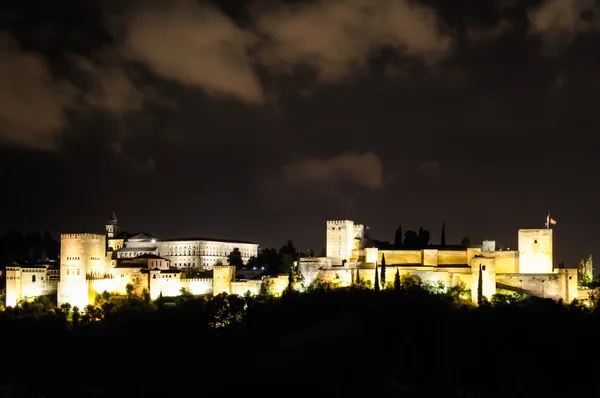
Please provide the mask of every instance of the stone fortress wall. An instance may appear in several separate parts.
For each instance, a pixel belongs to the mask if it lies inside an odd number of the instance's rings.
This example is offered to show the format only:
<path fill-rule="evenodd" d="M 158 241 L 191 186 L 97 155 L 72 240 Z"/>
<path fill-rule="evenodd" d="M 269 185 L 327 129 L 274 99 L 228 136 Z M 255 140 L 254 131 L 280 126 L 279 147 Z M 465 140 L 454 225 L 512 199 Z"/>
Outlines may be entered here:
<path fill-rule="evenodd" d="M 462 286 L 471 292 L 472 297 L 476 300 L 480 271 L 483 279 L 483 293 L 488 299 L 500 289 L 516 291 L 569 302 L 578 297 L 577 269 L 554 269 L 552 261 L 552 229 L 531 229 L 519 230 L 519 249 L 515 251 L 496 251 L 494 241 L 486 241 L 485 245 L 457 250 L 435 249 L 413 250 L 382 250 L 366 246 L 364 225 L 355 225 L 353 221 L 327 221 L 327 258 L 301 258 L 298 269 L 306 286 L 316 281 L 331 282 L 338 286 L 348 286 L 357 281 L 374 281 L 376 267 L 381 272 L 380 264 L 385 256 L 386 263 L 385 281 L 392 284 L 397 270 L 402 277 L 411 277 L 422 282 L 441 283 L 447 287 Z M 57 302 L 80 307 L 93 303 L 96 296 L 105 291 L 117 294 L 126 294 L 126 284 L 132 284 L 138 294 L 147 289 L 153 299 L 162 296 L 178 296 L 183 289 L 192 294 L 258 294 L 265 283 L 275 295 L 281 294 L 288 284 L 288 275 L 254 280 L 237 280 L 235 266 L 212 266 L 212 278 L 184 279 L 181 270 L 153 268 L 142 265 L 118 267 L 112 248 L 123 248 L 123 240 L 113 235 L 118 229 L 115 219 L 106 234 L 61 234 L 60 274 L 46 267 L 6 267 L 6 306 L 14 306 L 23 300 L 28 300 L 41 295 L 57 294 Z"/>
<path fill-rule="evenodd" d="M 385 283 L 392 283 L 397 270 L 402 277 L 413 277 L 422 282 L 441 283 L 448 287 L 462 285 L 471 291 L 472 298 L 476 302 L 479 280 L 479 273 L 481 269 L 483 284 L 483 294 L 489 299 L 500 289 L 526 293 L 531 295 L 569 302 L 578 298 L 577 277 L 577 269 L 554 269 L 553 264 L 552 241 L 552 229 L 522 229 L 518 231 L 518 251 L 496 251 L 494 241 L 486 241 L 484 245 L 457 250 L 432 249 L 414 250 L 382 250 L 372 247 L 363 247 L 364 236 L 352 236 L 353 242 L 348 241 L 352 237 L 347 231 L 353 231 L 353 221 L 327 221 L 327 257 L 302 259 L 298 268 L 308 284 L 318 280 L 335 283 L 341 286 L 347 286 L 359 280 L 374 282 L 376 264 L 380 265 L 384 256 L 386 263 Z M 341 255 L 346 257 L 331 257 Z M 354 247 L 351 251 L 347 247 Z"/>

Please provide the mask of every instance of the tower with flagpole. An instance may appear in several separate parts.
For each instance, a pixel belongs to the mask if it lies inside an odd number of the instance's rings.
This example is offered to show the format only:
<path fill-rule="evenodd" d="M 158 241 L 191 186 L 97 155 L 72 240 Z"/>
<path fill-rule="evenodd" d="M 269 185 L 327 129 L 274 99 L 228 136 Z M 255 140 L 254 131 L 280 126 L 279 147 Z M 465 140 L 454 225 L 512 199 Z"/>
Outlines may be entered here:
<path fill-rule="evenodd" d="M 545 225 L 546 230 L 551 228 L 551 225 L 555 225 L 557 223 L 556 220 L 553 219 L 550 214 L 550 212 L 548 209 Z"/>

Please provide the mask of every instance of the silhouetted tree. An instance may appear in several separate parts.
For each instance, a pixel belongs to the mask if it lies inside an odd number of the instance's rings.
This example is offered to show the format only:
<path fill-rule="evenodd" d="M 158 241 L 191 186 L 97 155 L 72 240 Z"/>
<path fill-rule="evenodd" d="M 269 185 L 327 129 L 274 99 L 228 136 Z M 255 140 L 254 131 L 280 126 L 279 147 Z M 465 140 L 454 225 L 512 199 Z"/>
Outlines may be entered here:
<path fill-rule="evenodd" d="M 419 249 L 425 248 L 425 247 L 429 245 L 430 238 L 430 234 L 429 231 L 425 230 L 421 227 L 420 226 L 418 237 L 419 245 Z"/>
<path fill-rule="evenodd" d="M 397 267 L 396 272 L 394 279 L 394 291 L 396 292 L 400 292 L 401 288 L 401 284 L 399 270 Z"/>
<path fill-rule="evenodd" d="M 356 273 L 356 284 L 361 284 L 360 270 L 361 269 L 357 268 Z"/>
<path fill-rule="evenodd" d="M 461 241 L 461 245 L 466 247 L 471 245 L 470 239 L 467 237 L 463 237 Z"/>
<path fill-rule="evenodd" d="M 446 240 L 445 227 L 445 223 L 442 224 L 441 241 L 441 245 L 444 246 L 446 245 Z"/>
<path fill-rule="evenodd" d="M 406 249 L 412 250 L 416 250 L 418 249 L 420 244 L 419 239 L 419 238 L 416 232 L 412 230 L 407 230 L 404 236 L 403 248 Z"/>
<path fill-rule="evenodd" d="M 385 272 L 386 274 L 386 269 L 385 254 L 382 254 L 381 267 L 381 285 L 384 290 L 386 287 L 386 277 Z"/>
<path fill-rule="evenodd" d="M 288 273 L 293 266 L 295 261 L 297 261 L 299 257 L 299 254 L 292 244 L 292 240 L 288 240 L 287 244 L 281 247 L 278 253 L 280 258 L 281 267 L 278 271 L 278 273 Z"/>
<path fill-rule="evenodd" d="M 381 291 L 380 290 L 379 281 L 378 270 L 378 266 L 379 265 L 375 264 L 375 268 L 374 285 L 374 290 L 377 292 Z"/>
<path fill-rule="evenodd" d="M 128 299 L 132 300 L 131 299 L 133 296 L 134 290 L 135 288 L 133 284 L 129 283 L 128 283 L 125 288 Z"/>
<path fill-rule="evenodd" d="M 72 312 L 72 324 L 74 328 L 77 328 L 79 325 L 79 323 L 81 316 L 79 308 L 80 307 L 74 306 Z"/>
<path fill-rule="evenodd" d="M 28 251 L 27 260 L 30 263 L 36 263 L 40 259 L 42 250 L 41 248 L 42 244 L 42 239 L 38 231 L 30 231 L 25 238 L 27 242 L 26 243 L 28 247 Z"/>
<path fill-rule="evenodd" d="M 482 266 L 480 263 L 479 268 L 478 282 L 477 295 L 477 302 L 480 307 L 483 303 L 483 281 Z"/>
<path fill-rule="evenodd" d="M 265 248 L 259 253 L 258 260 L 261 265 L 260 266 L 265 268 L 268 274 L 274 276 L 279 274 L 282 267 L 281 259 L 276 249 L 274 248 Z"/>
<path fill-rule="evenodd" d="M 402 226 L 400 224 L 395 233 L 394 246 L 395 249 L 397 250 L 402 248 L 403 244 Z"/>
<path fill-rule="evenodd" d="M 326 248 L 322 248 L 319 254 L 319 257 L 326 257 Z"/>
<path fill-rule="evenodd" d="M 293 268 L 290 268 L 288 276 L 288 285 L 286 289 L 287 293 L 296 291 L 295 290 L 296 276 L 295 272 Z"/>
<path fill-rule="evenodd" d="M 230 265 L 232 265 L 241 268 L 244 264 L 240 250 L 236 246 L 229 254 L 227 258 L 229 266 Z"/>

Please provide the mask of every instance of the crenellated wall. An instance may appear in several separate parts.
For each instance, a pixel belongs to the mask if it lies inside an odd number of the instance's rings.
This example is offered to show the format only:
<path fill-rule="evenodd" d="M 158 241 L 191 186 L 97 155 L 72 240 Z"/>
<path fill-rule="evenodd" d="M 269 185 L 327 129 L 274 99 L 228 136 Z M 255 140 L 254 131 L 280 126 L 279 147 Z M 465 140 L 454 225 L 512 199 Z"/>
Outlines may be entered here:
<path fill-rule="evenodd" d="M 356 224 L 352 221 L 348 220 L 340 220 L 338 221 L 327 221 L 326 226 L 326 237 L 327 241 L 326 248 L 326 256 L 330 258 L 335 259 L 339 262 L 344 261 L 354 261 L 353 254 L 363 249 L 364 241 L 364 225 Z"/>
<path fill-rule="evenodd" d="M 213 290 L 213 278 L 190 278 L 186 279 L 180 279 L 181 287 L 191 294 L 198 295 L 211 294 Z"/>

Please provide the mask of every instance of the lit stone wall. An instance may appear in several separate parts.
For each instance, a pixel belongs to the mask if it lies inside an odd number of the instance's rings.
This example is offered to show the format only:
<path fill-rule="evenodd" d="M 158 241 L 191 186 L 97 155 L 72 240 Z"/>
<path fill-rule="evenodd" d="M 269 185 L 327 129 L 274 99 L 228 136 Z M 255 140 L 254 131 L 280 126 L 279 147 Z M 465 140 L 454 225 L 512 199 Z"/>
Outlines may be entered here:
<path fill-rule="evenodd" d="M 5 306 L 14 306 L 23 301 L 29 301 L 39 296 L 55 294 L 57 290 L 57 281 L 49 278 L 46 266 L 26 267 L 16 267 L 6 267 L 6 281 Z"/>
<path fill-rule="evenodd" d="M 235 294 L 243 296 L 249 292 L 254 295 L 259 294 L 262 286 L 263 282 L 262 280 L 250 280 L 246 281 L 237 281 L 231 283 L 231 294 Z"/>
<path fill-rule="evenodd" d="M 401 278 L 414 277 L 416 281 L 434 283 L 442 282 L 447 287 L 453 287 L 459 285 L 464 285 L 465 289 L 470 289 L 471 281 L 471 272 L 470 268 L 447 268 L 441 269 L 437 267 L 402 267 L 386 266 L 386 287 L 392 288 L 396 272 L 398 270 Z M 360 280 L 374 284 L 375 268 L 360 268 L 354 271 L 355 282 L 358 276 Z M 379 278 L 380 284 L 382 279 L 381 276 L 382 268 L 378 267 Z"/>
<path fill-rule="evenodd" d="M 518 233 L 519 267 L 518 273 L 529 274 L 535 273 L 542 274 L 553 272 L 553 241 L 552 229 L 521 229 Z"/>
<path fill-rule="evenodd" d="M 449 265 L 462 265 L 469 264 L 469 262 L 466 250 L 438 250 L 437 254 L 438 258 L 438 266 Z"/>
<path fill-rule="evenodd" d="M 23 299 L 33 298 L 39 296 L 52 294 L 56 293 L 57 285 L 57 281 L 48 279 L 46 267 L 35 267 L 31 268 L 25 267 L 21 267 L 21 277 L 22 285 L 21 290 Z"/>
<path fill-rule="evenodd" d="M 413 250 L 379 250 L 376 248 L 364 248 L 365 256 L 365 262 L 373 264 L 376 262 L 381 265 L 383 255 L 385 255 L 386 265 L 413 265 L 418 264 L 430 266 L 464 265 L 469 264 L 469 254 L 467 250 L 441 250 L 435 249 Z"/>
<path fill-rule="evenodd" d="M 181 279 L 181 283 L 182 287 L 186 289 L 190 293 L 196 295 L 212 294 L 213 288 L 213 282 L 212 278 L 188 278 L 186 279 Z"/>
<path fill-rule="evenodd" d="M 377 263 L 381 265 L 382 254 L 386 254 L 385 255 L 386 264 L 390 265 L 415 264 L 422 264 L 423 255 L 421 250 L 378 250 L 378 256 Z"/>
<path fill-rule="evenodd" d="M 559 269 L 556 273 L 542 274 L 496 274 L 497 288 L 521 292 L 539 297 L 550 298 L 557 300 L 561 299 L 568 303 L 578 298 L 577 279 L 577 269 Z"/>
<path fill-rule="evenodd" d="M 519 251 L 482 251 L 481 254 L 486 257 L 490 257 L 495 259 L 496 273 L 519 273 Z"/>

